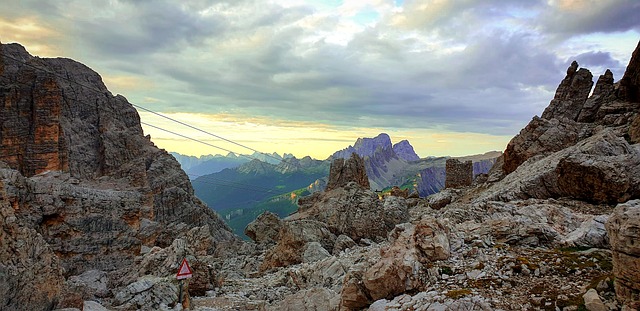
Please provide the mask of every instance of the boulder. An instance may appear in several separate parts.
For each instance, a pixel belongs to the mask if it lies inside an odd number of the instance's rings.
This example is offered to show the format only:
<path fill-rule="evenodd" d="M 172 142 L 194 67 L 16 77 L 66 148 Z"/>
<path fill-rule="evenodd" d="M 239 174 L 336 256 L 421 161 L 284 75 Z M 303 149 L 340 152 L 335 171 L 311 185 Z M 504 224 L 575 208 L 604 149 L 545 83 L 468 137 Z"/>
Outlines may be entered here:
<path fill-rule="evenodd" d="M 281 219 L 275 214 L 268 211 L 261 214 L 252 222 L 245 228 L 244 233 L 250 238 L 257 243 L 264 244 L 274 244 L 276 241 L 279 232 L 282 225 Z"/>
<path fill-rule="evenodd" d="M 637 307 L 640 306 L 640 271 L 640 200 L 634 200 L 618 205 L 614 210 L 606 224 L 606 227 L 612 252 L 613 262 L 613 272 L 615 279 L 614 285 L 617 298 L 620 302 Z"/>
<path fill-rule="evenodd" d="M 587 310 L 592 311 L 608 311 L 609 309 L 603 302 L 595 289 L 589 289 L 583 296 L 584 304 Z"/>
<path fill-rule="evenodd" d="M 95 301 L 84 301 L 83 304 L 82 310 L 85 311 L 109 311 L 108 309 L 103 306 L 99 303 Z"/>
<path fill-rule="evenodd" d="M 457 199 L 460 194 L 460 190 L 449 188 L 450 189 L 445 189 L 439 192 L 429 196 L 426 199 L 429 207 L 433 209 L 438 210 L 446 206 Z"/>
<path fill-rule="evenodd" d="M 336 238 L 334 234 L 329 231 L 325 224 L 317 221 L 305 219 L 306 220 L 284 221 L 279 233 L 277 244 L 266 252 L 263 262 L 259 270 L 264 271 L 277 267 L 281 267 L 295 264 L 302 263 L 306 247 L 308 242 L 317 242 L 325 249 L 333 249 Z"/>
<path fill-rule="evenodd" d="M 340 310 L 360 310 L 370 305 L 373 301 L 371 297 L 369 296 L 368 291 L 363 282 L 364 275 L 367 265 L 362 263 L 352 266 L 345 276 L 342 290 L 340 294 Z"/>
<path fill-rule="evenodd" d="M 119 310 L 136 310 L 140 309 L 149 310 L 158 310 L 163 306 L 172 306 L 178 304 L 179 286 L 175 278 L 162 278 L 151 276 L 145 276 L 130 284 L 124 287 L 120 288 L 114 290 L 115 296 L 112 304 Z"/>
<path fill-rule="evenodd" d="M 108 276 L 106 272 L 97 270 L 89 270 L 79 275 L 69 277 L 67 281 L 67 288 L 72 289 L 73 292 L 78 293 L 82 293 L 82 299 L 103 298 L 109 297 L 110 293 L 108 286 Z"/>
<path fill-rule="evenodd" d="M 352 240 L 349 236 L 342 234 L 337 237 L 332 253 L 333 255 L 337 255 L 341 252 L 356 245 L 355 241 Z"/>
<path fill-rule="evenodd" d="M 580 247 L 608 248 L 609 246 L 608 238 L 605 226 L 608 216 L 605 215 L 594 216 L 591 220 L 584 221 L 579 228 L 573 231 L 566 236 L 561 243 L 569 246 Z"/>
<path fill-rule="evenodd" d="M 362 279 L 368 295 L 373 300 L 393 297 L 408 290 L 417 289 L 421 285 L 418 275 L 424 264 L 434 261 L 447 259 L 450 254 L 450 250 L 448 234 L 449 230 L 446 224 L 433 218 L 422 218 L 416 224 L 406 223 L 398 225 L 389 233 L 390 246 L 381 250 L 381 260 L 365 271 Z"/>
<path fill-rule="evenodd" d="M 576 210 L 592 210 L 601 208 L 579 201 L 536 200 L 532 199 L 524 201 L 500 202 L 494 201 L 486 202 L 476 205 L 451 206 L 449 212 L 443 216 L 456 223 L 457 230 L 464 232 L 464 236 L 483 240 L 485 245 L 491 245 L 491 241 L 503 243 L 533 247 L 571 247 L 575 246 L 594 247 L 607 247 L 608 243 L 605 232 L 598 228 L 607 216 L 603 215 L 596 216 L 573 211 Z M 466 210 L 468 214 L 462 220 L 449 215 L 463 214 Z"/>
<path fill-rule="evenodd" d="M 294 294 L 287 296 L 281 301 L 267 308 L 267 310 L 280 311 L 315 310 L 321 310 L 332 311 L 337 310 L 340 302 L 340 296 L 336 293 L 329 289 L 320 287 L 314 287 L 312 288 L 302 290 Z"/>

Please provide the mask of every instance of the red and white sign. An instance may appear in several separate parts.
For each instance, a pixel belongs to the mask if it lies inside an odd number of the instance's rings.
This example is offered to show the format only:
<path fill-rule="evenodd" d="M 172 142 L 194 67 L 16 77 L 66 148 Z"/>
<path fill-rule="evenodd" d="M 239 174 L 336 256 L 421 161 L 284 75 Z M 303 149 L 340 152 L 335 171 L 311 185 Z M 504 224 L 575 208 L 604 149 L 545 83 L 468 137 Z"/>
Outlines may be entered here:
<path fill-rule="evenodd" d="M 187 258 L 184 258 L 178 270 L 176 277 L 179 280 L 184 279 L 191 278 L 193 275 L 192 271 L 186 259 Z"/>

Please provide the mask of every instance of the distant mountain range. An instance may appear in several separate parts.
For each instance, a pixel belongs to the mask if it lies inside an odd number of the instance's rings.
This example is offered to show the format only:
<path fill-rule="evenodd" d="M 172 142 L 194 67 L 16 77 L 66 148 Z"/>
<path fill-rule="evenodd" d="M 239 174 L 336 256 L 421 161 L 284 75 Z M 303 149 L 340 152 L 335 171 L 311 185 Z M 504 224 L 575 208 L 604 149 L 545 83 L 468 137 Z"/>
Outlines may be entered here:
<path fill-rule="evenodd" d="M 201 176 L 219 172 L 227 168 L 234 168 L 255 159 L 272 164 L 278 164 L 284 159 L 292 158 L 294 156 L 286 153 L 282 156 L 276 153 L 268 154 L 255 152 L 250 155 L 237 155 L 233 153 L 229 153 L 225 156 L 220 154 L 214 155 L 204 155 L 199 157 L 184 155 L 174 152 L 169 152 L 181 165 L 183 170 L 188 174 L 190 179 L 193 180 Z"/>
<path fill-rule="evenodd" d="M 196 195 L 222 216 L 239 236 L 243 236 L 244 227 L 267 209 L 283 218 L 297 209 L 297 198 L 324 189 L 331 161 L 337 158 L 348 158 L 354 152 L 364 159 L 367 173 L 373 190 L 385 192 L 395 185 L 424 197 L 444 189 L 446 157 L 431 157 L 420 159 L 407 139 L 392 145 L 390 136 L 384 133 L 373 138 L 358 138 L 354 145 L 338 151 L 325 160 L 315 160 L 309 157 L 298 159 L 289 154 L 281 156 L 276 153 L 268 155 L 255 153 L 249 156 L 226 155 L 204 156 L 198 158 L 172 153 L 191 177 Z M 459 158 L 461 160 L 472 160 L 474 164 L 474 174 L 487 173 L 501 152 L 491 152 L 486 154 Z"/>

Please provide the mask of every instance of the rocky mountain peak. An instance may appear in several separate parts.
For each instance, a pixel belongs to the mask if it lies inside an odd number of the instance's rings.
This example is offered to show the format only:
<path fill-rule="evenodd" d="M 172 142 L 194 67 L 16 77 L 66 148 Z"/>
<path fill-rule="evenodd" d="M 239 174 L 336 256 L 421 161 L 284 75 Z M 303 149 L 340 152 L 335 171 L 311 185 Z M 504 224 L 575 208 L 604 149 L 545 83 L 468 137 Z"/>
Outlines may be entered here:
<path fill-rule="evenodd" d="M 346 159 L 350 158 L 352 153 L 355 153 L 364 158 L 369 157 L 374 155 L 377 151 L 382 150 L 392 149 L 392 144 L 389 135 L 385 133 L 382 133 L 377 136 L 373 138 L 358 138 L 353 146 L 350 146 L 345 149 L 335 152 L 332 156 L 332 158 L 341 158 Z"/>
<path fill-rule="evenodd" d="M 354 147 L 360 156 L 368 156 L 373 154 L 378 148 L 387 149 L 392 147 L 391 140 L 388 134 L 382 133 L 377 136 L 373 138 L 359 138 L 354 145 Z"/>
<path fill-rule="evenodd" d="M 415 152 L 412 145 L 410 144 L 408 140 L 403 140 L 393 145 L 393 150 L 398 156 L 399 157 L 407 161 L 415 161 L 420 160 L 420 158 Z"/>

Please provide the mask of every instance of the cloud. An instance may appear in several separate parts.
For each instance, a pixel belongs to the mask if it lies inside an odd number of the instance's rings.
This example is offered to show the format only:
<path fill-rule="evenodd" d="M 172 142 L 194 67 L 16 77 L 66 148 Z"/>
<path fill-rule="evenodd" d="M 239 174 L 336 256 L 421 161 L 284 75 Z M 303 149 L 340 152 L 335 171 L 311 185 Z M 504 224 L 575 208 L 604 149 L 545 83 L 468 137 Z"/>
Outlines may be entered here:
<path fill-rule="evenodd" d="M 581 66 L 589 68 L 620 68 L 624 66 L 617 60 L 612 57 L 610 53 L 606 52 L 598 51 L 592 51 L 576 55 L 573 59 L 577 61 Z M 566 61 L 569 63 L 569 60 Z"/>
<path fill-rule="evenodd" d="M 633 0 L 558 0 L 549 2 L 549 6 L 542 18 L 541 23 L 547 32 L 567 35 L 600 32 L 608 33 L 613 32 L 622 32 L 630 30 L 640 30 L 640 18 L 638 18 L 638 12 L 640 12 L 640 2 Z"/>
<path fill-rule="evenodd" d="M 109 86 L 116 85 L 133 102 L 158 111 L 234 115 L 241 119 L 251 116 L 275 122 L 290 120 L 297 126 L 322 123 L 341 129 L 361 128 L 410 132 L 415 130 L 482 133 L 486 135 L 513 135 L 548 104 L 570 61 L 575 59 L 598 75 L 608 66 L 617 74 L 623 68 L 629 53 L 637 44 L 638 23 L 629 12 L 638 12 L 638 4 L 633 1 L 533 1 L 409 0 L 397 2 L 377 0 L 355 1 L 278 0 L 274 1 L 243 0 L 155 1 L 122 0 L 118 1 L 66 0 L 41 5 L 39 1 L 22 1 L 14 8 L 0 3 L 0 31 L 16 33 L 16 20 L 33 21 L 42 31 L 24 31 L 28 48 L 41 46 L 77 59 L 100 72 Z M 614 37 L 608 32 L 614 32 L 625 40 L 601 40 Z"/>

